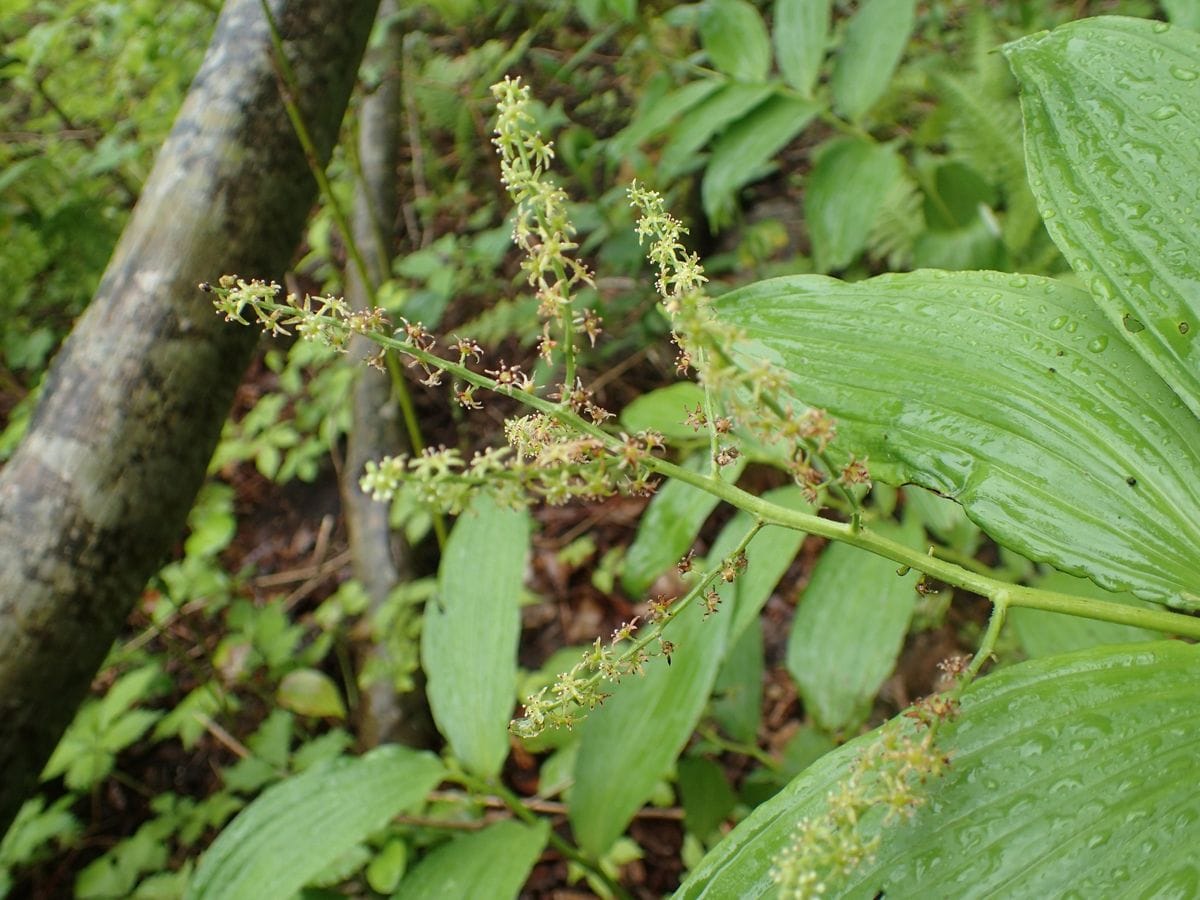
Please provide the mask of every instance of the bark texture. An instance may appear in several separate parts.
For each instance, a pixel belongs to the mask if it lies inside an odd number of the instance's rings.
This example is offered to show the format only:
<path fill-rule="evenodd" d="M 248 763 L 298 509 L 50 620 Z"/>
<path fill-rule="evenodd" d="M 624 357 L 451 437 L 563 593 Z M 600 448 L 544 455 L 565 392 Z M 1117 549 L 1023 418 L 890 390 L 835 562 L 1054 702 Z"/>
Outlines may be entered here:
<path fill-rule="evenodd" d="M 378 75 L 378 82 L 363 97 L 358 109 L 360 179 L 356 188 L 351 226 L 366 269 L 366 280 L 352 260 L 346 269 L 347 299 L 357 309 L 369 307 L 375 290 L 389 277 L 393 250 L 393 231 L 398 212 L 396 167 L 400 116 L 400 70 L 402 36 L 393 0 L 383 0 L 380 6 L 381 39 L 374 43 L 365 64 Z M 372 500 L 358 485 L 367 461 L 408 449 L 398 421 L 399 412 L 387 373 L 366 366 L 364 360 L 378 348 L 360 335 L 352 344 L 351 353 L 360 363 L 353 399 L 353 424 L 348 441 L 341 487 L 355 578 L 365 587 L 373 611 L 379 610 L 395 587 L 411 577 L 409 547 L 390 527 L 388 505 Z M 412 746 L 430 746 L 435 734 L 423 691 L 416 690 L 400 695 L 389 681 L 377 679 L 362 692 L 359 714 L 360 735 L 367 746 L 396 741 Z M 363 666 L 373 656 L 388 662 L 389 650 L 385 643 L 377 643 L 364 653 Z"/>
<path fill-rule="evenodd" d="M 315 195 L 315 183 L 282 103 L 267 21 L 260 0 L 227 0 L 208 52 L 93 300 L 54 362 L 26 438 L 0 476 L 0 770 L 0 832 L 6 830 L 83 697 L 144 584 L 179 537 L 256 338 L 254 330 L 224 324 L 196 285 L 226 272 L 278 278 L 289 261 Z M 323 164 L 334 143 L 379 0 L 268 0 L 299 85 L 297 101 Z"/>

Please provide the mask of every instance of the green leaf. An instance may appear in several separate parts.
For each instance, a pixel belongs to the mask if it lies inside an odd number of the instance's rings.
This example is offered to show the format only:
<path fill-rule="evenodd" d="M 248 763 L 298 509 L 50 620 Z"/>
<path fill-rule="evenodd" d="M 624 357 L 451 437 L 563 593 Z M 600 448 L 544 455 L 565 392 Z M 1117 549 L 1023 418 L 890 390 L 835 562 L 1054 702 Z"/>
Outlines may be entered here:
<path fill-rule="evenodd" d="M 1200 30 L 1200 5 L 1194 0 L 1162 0 L 1162 6 L 1173 24 L 1195 30 Z"/>
<path fill-rule="evenodd" d="M 723 79 L 708 78 L 688 83 L 670 91 L 640 107 L 630 124 L 611 140 L 606 143 L 606 152 L 613 161 L 621 162 L 640 144 L 660 134 L 687 111 L 705 100 L 725 83 Z"/>
<path fill-rule="evenodd" d="M 915 20 L 915 0 L 866 0 L 852 17 L 846 29 L 843 45 L 835 59 L 831 80 L 831 88 L 835 109 L 846 118 L 856 122 L 862 119 L 884 92 L 902 56 Z"/>
<path fill-rule="evenodd" d="M 766 27 L 756 8 L 747 0 L 706 0 L 701 6 L 699 21 L 699 34 L 702 45 L 714 68 L 739 81 L 760 82 L 766 80 L 770 68 L 771 58 L 770 41 Z"/>
<path fill-rule="evenodd" d="M 868 455 L 873 476 L 886 484 L 914 483 L 954 498 L 989 536 L 1027 557 L 1097 581 L 1101 586 L 1184 607 L 1200 606 L 1195 554 L 1200 542 L 1200 423 L 1124 342 L 1085 293 L 1051 280 L 1019 275 L 923 271 L 849 284 L 817 276 L 795 276 L 761 282 L 726 294 L 716 302 L 717 317 L 747 334 L 733 354 L 749 365 L 764 357 L 785 370 L 798 401 L 828 410 L 839 428 L 832 455 Z"/>
<path fill-rule="evenodd" d="M 439 571 L 438 600 L 426 605 L 421 650 L 431 711 L 441 733 L 446 736 L 455 755 L 473 772 L 486 777 L 497 775 L 508 753 L 508 724 L 514 702 L 517 671 L 516 654 L 520 633 L 519 605 L 530 540 L 530 521 L 527 511 L 500 507 L 489 495 L 479 494 L 457 521 L 447 543 Z"/>
<path fill-rule="evenodd" d="M 765 666 L 763 632 L 760 622 L 755 621 L 736 638 L 725 658 L 714 685 L 714 695 L 711 705 L 711 714 L 724 733 L 737 740 L 751 743 L 756 740 L 761 723 L 763 684 Z"/>
<path fill-rule="evenodd" d="M 712 834 L 731 813 L 736 803 L 736 798 L 721 767 L 710 759 L 694 756 L 685 756 L 679 760 L 677 778 L 687 830 L 702 840 Z"/>
<path fill-rule="evenodd" d="M 236 900 L 291 896 L 333 861 L 387 823 L 396 813 L 416 807 L 445 774 L 441 763 L 432 754 L 387 745 L 356 759 L 343 758 L 304 772 L 266 790 L 223 830 L 202 858 L 187 895 L 190 900 Z"/>
<path fill-rule="evenodd" d="M 775 89 L 768 84 L 748 84 L 735 82 L 727 84 L 688 111 L 671 130 L 671 138 L 664 147 L 659 162 L 659 177 L 665 182 L 673 181 L 694 165 L 696 155 L 722 128 L 755 108 L 774 93 Z"/>
<path fill-rule="evenodd" d="M 1200 795 L 1195 790 L 1195 734 L 1200 725 L 1200 710 L 1194 702 L 1198 649 L 1178 642 L 1162 642 L 1127 648 L 1106 648 L 1021 664 L 980 679 L 963 697 L 961 715 L 938 731 L 938 748 L 952 759 L 946 775 L 927 786 L 928 800 L 911 821 L 884 828 L 875 858 L 829 886 L 835 896 L 904 898 L 951 897 L 1106 897 L 1193 896 L 1196 885 L 1194 824 L 1200 817 Z M 675 899 L 773 896 L 769 872 L 773 858 L 793 837 L 797 823 L 822 811 L 827 795 L 848 776 L 849 766 L 874 732 L 828 754 L 743 822 L 693 870 Z M 861 822 L 865 839 L 880 832 L 877 814 Z"/>
<path fill-rule="evenodd" d="M 752 619 L 793 557 L 777 552 L 780 531 L 792 542 L 796 533 L 773 527 L 760 532 L 747 548 L 748 564 L 745 573 L 731 584 L 721 584 L 722 609 L 707 618 L 699 606 L 684 610 L 664 628 L 664 636 L 676 646 L 668 667 L 658 659 L 649 664 L 644 675 L 626 678 L 615 686 L 603 706 L 589 714 L 580 730 L 581 742 L 575 770 L 576 781 L 570 797 L 570 821 L 582 848 L 600 857 L 607 851 L 670 768 L 696 726 L 708 700 L 732 630 L 743 617 L 729 613 L 747 608 Z M 741 512 L 721 531 L 708 557 L 712 566 L 735 549 L 754 523 L 752 517 Z M 758 571 L 757 580 L 747 589 L 742 582 Z M 784 500 L 793 490 L 785 489 Z"/>
<path fill-rule="evenodd" d="M 1137 627 L 1070 616 L 1016 606 L 1007 612 L 1007 626 L 1012 629 L 1026 654 L 1034 659 L 1109 644 L 1130 643 L 1154 639 L 1157 635 L 1153 632 Z M 1039 589 L 1136 605 L 1146 605 L 1130 595 L 1106 592 L 1092 583 L 1061 573 L 1055 572 L 1034 581 L 1033 586 Z"/>
<path fill-rule="evenodd" d="M 622 410 L 620 417 L 621 426 L 630 434 L 645 430 L 656 430 L 673 443 L 684 443 L 709 440 L 707 430 L 700 432 L 685 423 L 688 414 L 698 406 L 703 408 L 704 398 L 703 390 L 697 383 L 684 381 L 639 395 Z"/>
<path fill-rule="evenodd" d="M 659 489 L 648 505 L 639 525 L 637 534 L 625 558 L 621 579 L 623 588 L 630 597 L 640 597 L 663 572 L 678 562 L 691 546 L 702 525 L 719 501 L 709 493 L 678 481 L 670 481 Z M 694 472 L 706 472 L 711 465 L 708 452 L 704 451 L 687 458 L 682 465 Z M 742 458 L 721 470 L 726 481 L 734 482 L 746 465 Z"/>
<path fill-rule="evenodd" d="M 315 669 L 299 669 L 288 673 L 282 680 L 278 689 L 276 699 L 280 706 L 305 716 L 345 718 L 346 710 L 339 690 L 330 677 Z"/>
<path fill-rule="evenodd" d="M 1003 241 L 981 216 L 974 223 L 966 227 L 950 231 L 929 230 L 920 234 L 914 243 L 913 252 L 913 264 L 920 267 L 954 270 L 975 269 L 992 269 L 1005 270 L 1008 259 Z"/>
<path fill-rule="evenodd" d="M 816 267 L 823 272 L 844 268 L 856 258 L 865 246 L 878 210 L 888 192 L 904 171 L 900 156 L 890 147 L 857 138 L 834 139 L 823 149 L 808 179 L 804 201 L 805 215 L 811 236 Z"/>
<path fill-rule="evenodd" d="M 675 645 L 670 667 L 660 659 L 648 663 L 644 675 L 628 677 L 615 686 L 603 706 L 591 712 L 580 728 L 581 740 L 575 767 L 575 783 L 570 795 L 570 822 L 582 849 L 601 857 L 622 833 L 641 805 L 650 798 L 658 781 L 665 777 L 696 726 L 710 693 L 727 638 L 730 617 L 720 614 L 704 619 L 702 607 L 686 609 L 666 627 L 663 635 Z"/>
<path fill-rule="evenodd" d="M 755 109 L 731 125 L 716 142 L 702 183 L 702 195 L 705 213 L 715 229 L 722 227 L 731 221 L 735 206 L 736 195 L 740 188 L 762 177 L 769 169 L 768 165 L 777 153 L 807 126 L 820 109 L 819 105 L 803 99 L 778 95 L 768 99 Z"/>
<path fill-rule="evenodd" d="M 830 0 L 777 0 L 774 9 L 773 37 L 777 63 L 786 82 L 806 97 L 811 97 L 825 53 L 830 23 Z"/>
<path fill-rule="evenodd" d="M 365 874 L 371 889 L 378 893 L 390 893 L 396 889 L 407 868 L 408 858 L 407 844 L 402 839 L 394 838 L 387 843 L 374 857 L 368 865 Z"/>
<path fill-rule="evenodd" d="M 1195 253 L 1200 237 L 1195 211 L 1196 186 L 1200 181 L 1200 33 L 1150 21 L 1108 17 L 1075 22 L 1007 45 L 1004 50 L 1020 83 L 1030 181 L 1050 235 L 1119 333 L 1184 401 L 1194 415 L 1200 416 L 1200 266 Z"/>
<path fill-rule="evenodd" d="M 917 597 L 915 589 L 918 573 L 897 574 L 896 563 L 846 544 L 834 544 L 822 552 L 794 616 L 787 652 L 787 668 L 796 681 L 807 712 L 822 728 L 834 733 L 851 729 L 865 721 L 876 693 L 892 671 L 904 641 Z M 899 528 L 882 523 L 874 527 L 881 533 L 908 546 L 920 547 L 923 535 L 918 527 Z"/>
<path fill-rule="evenodd" d="M 394 897 L 398 900 L 439 900 L 456 897 L 486 897 L 490 899 L 516 898 L 546 843 L 549 832 L 549 821 L 543 820 L 533 827 L 513 821 L 498 822 L 478 832 L 461 836 L 437 848 L 418 864 L 402 882 Z"/>

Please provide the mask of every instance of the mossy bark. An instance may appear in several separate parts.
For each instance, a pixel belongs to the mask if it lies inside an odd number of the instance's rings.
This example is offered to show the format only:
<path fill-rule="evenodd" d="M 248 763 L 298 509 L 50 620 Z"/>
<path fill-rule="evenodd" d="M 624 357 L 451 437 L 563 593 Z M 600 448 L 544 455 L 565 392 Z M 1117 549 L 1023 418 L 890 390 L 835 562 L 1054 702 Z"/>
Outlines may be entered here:
<path fill-rule="evenodd" d="M 91 304 L 54 360 L 28 434 L 0 476 L 0 768 L 0 831 L 6 829 L 78 706 L 147 579 L 178 540 L 257 335 L 251 330 L 224 324 L 196 285 L 227 272 L 277 279 L 290 259 L 315 196 L 315 182 L 282 103 L 267 21 L 260 0 L 228 0 L 221 15 L 210 48 Z M 268 0 L 300 87 L 296 99 L 323 162 L 332 149 L 379 0 Z"/>

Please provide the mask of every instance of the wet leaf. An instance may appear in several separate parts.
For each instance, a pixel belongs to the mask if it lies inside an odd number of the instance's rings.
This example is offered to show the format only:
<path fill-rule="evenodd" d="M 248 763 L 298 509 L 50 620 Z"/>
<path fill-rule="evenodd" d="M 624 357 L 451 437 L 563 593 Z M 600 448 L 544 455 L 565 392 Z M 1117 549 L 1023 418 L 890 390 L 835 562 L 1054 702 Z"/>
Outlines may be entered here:
<path fill-rule="evenodd" d="M 873 477 L 888 484 L 915 483 L 955 499 L 996 540 L 1030 558 L 1097 581 L 1103 586 L 1184 607 L 1200 607 L 1195 555 L 1200 536 L 1200 423 L 1131 349 L 1085 293 L 1052 280 L 1016 275 L 922 271 L 849 284 L 818 276 L 795 276 L 766 281 L 727 293 L 717 303 L 717 316 L 747 334 L 733 352 L 748 366 L 765 357 L 791 375 L 790 393 L 801 403 L 826 409 L 838 421 L 834 456 L 868 455 Z"/>
<path fill-rule="evenodd" d="M 1105 16 L 1076 22 L 1008 44 L 1004 49 L 1020 84 L 1031 184 L 1048 231 L 1098 305 L 1117 328 L 1117 333 L 1171 386 L 1196 416 L 1200 414 L 1200 267 L 1195 250 L 1200 240 L 1200 231 L 1195 208 L 1200 169 L 1200 34 L 1158 22 Z M 1137 322 L 1142 328 L 1126 329 L 1123 321 Z"/>
<path fill-rule="evenodd" d="M 964 695 L 961 716 L 939 731 L 939 748 L 952 759 L 946 775 L 928 786 L 928 801 L 911 821 L 884 829 L 875 858 L 829 886 L 833 896 L 905 898 L 1006 896 L 1015 897 L 1193 896 L 1200 882 L 1194 854 L 1200 797 L 1195 790 L 1195 734 L 1200 725 L 1200 711 L 1194 701 L 1197 684 L 1197 648 L 1176 641 L 1107 648 L 1019 664 L 981 679 Z M 759 807 L 696 867 L 674 897 L 678 899 L 774 896 L 770 867 L 801 819 L 821 813 L 827 796 L 846 777 L 850 763 L 875 733 L 868 734 L 825 756 L 772 799 Z M 880 833 L 878 814 L 862 821 L 863 838 Z"/>

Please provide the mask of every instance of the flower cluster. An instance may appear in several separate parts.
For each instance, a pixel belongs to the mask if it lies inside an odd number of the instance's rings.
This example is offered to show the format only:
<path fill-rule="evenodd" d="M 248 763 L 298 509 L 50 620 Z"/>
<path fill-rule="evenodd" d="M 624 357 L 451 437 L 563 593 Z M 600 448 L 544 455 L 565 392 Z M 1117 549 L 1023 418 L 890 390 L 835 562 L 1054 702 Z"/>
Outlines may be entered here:
<path fill-rule="evenodd" d="M 519 737 L 529 738 L 537 736 L 547 729 L 572 728 L 584 713 L 603 703 L 609 695 L 602 687 L 603 683 L 619 683 L 624 676 L 642 674 L 646 663 L 656 657 L 670 658 L 676 647 L 664 635 L 664 628 L 687 608 L 698 601 L 706 618 L 714 612 L 719 598 L 712 586 L 719 580 L 730 582 L 743 572 L 746 565 L 745 548 L 758 530 L 757 526 L 750 530 L 730 556 L 719 561 L 696 579 L 690 589 L 680 598 L 657 597 L 648 603 L 644 617 L 647 628 L 639 628 L 639 620 L 635 618 L 614 631 L 607 643 L 598 638 L 576 665 L 558 677 L 551 685 L 524 699 L 525 715 L 510 723 L 510 730 Z M 678 564 L 681 575 L 691 571 L 692 557 L 691 553 Z"/>
<path fill-rule="evenodd" d="M 629 190 L 630 203 L 641 213 L 636 226 L 640 241 L 649 241 L 648 258 L 658 268 L 657 288 L 673 324 L 673 339 L 680 349 L 679 362 L 681 370 L 697 368 L 706 399 L 705 406 L 688 412 L 687 424 L 709 428 L 712 438 L 712 456 L 717 467 L 729 464 L 740 454 L 737 448 L 720 439 L 737 422 L 762 446 L 783 445 L 781 464 L 791 474 L 811 504 L 818 505 L 823 488 L 834 484 L 853 511 L 858 508 L 858 497 L 849 488 L 871 484 L 866 460 L 852 457 L 839 468 L 828 459 L 826 451 L 836 435 L 836 425 L 823 409 L 798 410 L 778 400 L 787 385 L 785 375 L 765 359 L 748 366 L 733 359 L 730 350 L 744 339 L 738 331 L 713 317 L 702 289 L 706 279 L 697 255 L 687 251 L 681 240 L 688 230 L 666 211 L 661 195 L 635 183 Z"/>
<path fill-rule="evenodd" d="M 346 352 L 352 335 L 383 332 L 388 326 L 386 315 L 378 308 L 360 311 L 351 310 L 344 298 L 329 295 L 317 296 L 306 295 L 302 298 L 288 294 L 284 303 L 276 302 L 282 289 L 278 282 L 249 281 L 230 275 L 220 277 L 217 288 L 207 283 L 199 285 L 202 290 L 217 295 L 213 303 L 226 320 L 246 325 L 251 324 L 244 316 L 250 310 L 258 323 L 268 334 L 290 336 L 289 327 L 294 327 L 298 336 L 324 344 L 340 352 Z"/>
<path fill-rule="evenodd" d="M 938 724 L 956 715 L 957 703 L 950 697 L 935 695 L 920 703 L 906 715 L 910 722 L 898 719 L 885 724 L 852 764 L 848 775 L 827 797 L 824 813 L 802 820 L 795 828 L 792 841 L 773 862 L 771 873 L 781 897 L 804 900 L 825 895 L 839 879 L 872 860 L 880 841 L 879 830 L 911 817 L 925 802 L 924 784 L 944 774 L 950 762 L 938 749 L 935 741 Z M 870 837 L 866 823 L 869 816 L 875 816 Z"/>
<path fill-rule="evenodd" d="M 574 240 L 575 229 L 567 214 L 568 195 L 546 174 L 555 155 L 553 145 L 535 130 L 529 88 L 517 79 L 507 78 L 491 87 L 498 104 L 494 143 L 500 156 L 501 178 L 516 207 L 513 241 L 526 253 L 521 267 L 540 302 L 539 313 L 544 320 L 540 349 L 542 357 L 550 362 L 556 349 L 563 352 L 567 370 L 564 385 L 574 384 L 573 347 L 576 334 L 585 335 L 593 346 L 601 330 L 601 318 L 592 310 L 575 310 L 572 294 L 581 286 L 593 286 L 593 277 L 586 265 L 569 255 L 579 247 Z M 552 323 L 558 323 L 558 338 L 552 332 Z"/>

